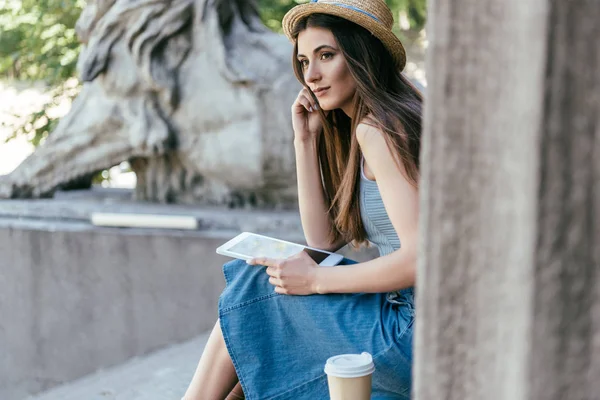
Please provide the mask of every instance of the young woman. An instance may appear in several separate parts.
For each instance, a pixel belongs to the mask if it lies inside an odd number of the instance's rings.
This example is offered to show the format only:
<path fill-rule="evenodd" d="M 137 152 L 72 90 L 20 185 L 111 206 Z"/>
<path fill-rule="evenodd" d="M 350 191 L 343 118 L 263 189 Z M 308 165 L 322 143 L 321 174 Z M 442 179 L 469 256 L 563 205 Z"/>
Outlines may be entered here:
<path fill-rule="evenodd" d="M 294 44 L 294 70 L 303 87 L 292 107 L 301 220 L 308 246 L 334 251 L 348 243 L 359 244 L 370 241 L 379 248 L 381 256 L 365 263 L 346 262 L 338 267 L 320 268 L 304 252 L 287 260 L 257 259 L 248 264 L 236 260 L 223 266 L 227 285 L 219 301 L 219 319 L 211 335 L 185 398 L 207 400 L 228 398 L 267 399 L 328 399 L 327 381 L 323 369 L 327 358 L 334 355 L 367 351 L 372 354 L 376 369 L 373 375 L 373 399 L 410 399 L 414 311 L 413 290 L 416 275 L 419 157 L 421 126 L 421 95 L 401 73 L 405 63 L 405 53 L 401 43 L 392 32 L 393 16 L 383 0 L 313 1 L 290 10 L 283 20 L 284 31 Z"/>

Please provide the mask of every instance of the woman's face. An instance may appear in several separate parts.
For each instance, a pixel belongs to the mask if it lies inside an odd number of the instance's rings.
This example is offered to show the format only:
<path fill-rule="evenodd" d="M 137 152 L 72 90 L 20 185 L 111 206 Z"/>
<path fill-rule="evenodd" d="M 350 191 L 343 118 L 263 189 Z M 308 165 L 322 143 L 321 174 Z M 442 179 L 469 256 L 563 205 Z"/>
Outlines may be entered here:
<path fill-rule="evenodd" d="M 353 99 L 356 89 L 356 83 L 351 75 L 346 61 L 337 44 L 331 31 L 327 29 L 315 27 L 310 27 L 299 33 L 297 41 L 298 49 L 297 58 L 301 66 L 306 84 L 312 91 L 318 99 L 320 107 L 324 110 L 342 109 L 347 115 L 351 115 L 353 104 Z"/>

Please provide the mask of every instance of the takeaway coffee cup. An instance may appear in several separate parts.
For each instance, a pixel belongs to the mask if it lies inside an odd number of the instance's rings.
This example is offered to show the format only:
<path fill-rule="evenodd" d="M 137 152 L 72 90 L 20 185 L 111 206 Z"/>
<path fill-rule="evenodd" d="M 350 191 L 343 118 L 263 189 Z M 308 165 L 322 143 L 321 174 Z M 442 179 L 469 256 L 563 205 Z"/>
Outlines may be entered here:
<path fill-rule="evenodd" d="M 325 366 L 325 373 L 327 374 L 330 397 L 331 400 L 368 400 L 371 398 L 372 374 L 375 369 L 371 354 L 364 352 L 361 354 L 346 354 L 334 356 L 328 359 Z"/>

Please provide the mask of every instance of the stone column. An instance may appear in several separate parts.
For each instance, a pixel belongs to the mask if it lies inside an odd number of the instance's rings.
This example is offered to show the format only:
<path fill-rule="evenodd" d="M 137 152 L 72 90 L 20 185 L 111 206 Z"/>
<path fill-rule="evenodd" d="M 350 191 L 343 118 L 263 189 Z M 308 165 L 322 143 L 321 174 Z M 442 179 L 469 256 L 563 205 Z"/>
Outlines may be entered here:
<path fill-rule="evenodd" d="M 421 237 L 418 275 L 414 397 L 418 400 L 508 399 L 513 400 L 600 399 L 600 161 L 600 5 L 594 0 L 505 0 L 497 3 L 472 0 L 429 0 L 428 31 L 430 42 L 427 63 L 428 83 L 422 161 L 421 202 Z"/>

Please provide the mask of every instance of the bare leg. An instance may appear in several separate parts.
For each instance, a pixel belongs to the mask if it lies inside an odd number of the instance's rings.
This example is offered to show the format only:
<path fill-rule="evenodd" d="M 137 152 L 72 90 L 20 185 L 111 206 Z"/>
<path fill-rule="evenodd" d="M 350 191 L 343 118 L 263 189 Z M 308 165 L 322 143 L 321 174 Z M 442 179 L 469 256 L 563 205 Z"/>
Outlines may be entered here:
<path fill-rule="evenodd" d="M 222 334 L 218 320 L 209 338 L 194 375 L 183 399 L 188 400 L 221 400 L 231 393 L 238 380 L 234 367 L 226 347 Z"/>
<path fill-rule="evenodd" d="M 238 383 L 231 392 L 225 400 L 241 400 L 245 399 L 245 395 L 244 394 L 241 386 L 239 382 Z"/>

